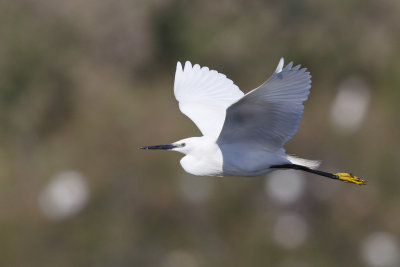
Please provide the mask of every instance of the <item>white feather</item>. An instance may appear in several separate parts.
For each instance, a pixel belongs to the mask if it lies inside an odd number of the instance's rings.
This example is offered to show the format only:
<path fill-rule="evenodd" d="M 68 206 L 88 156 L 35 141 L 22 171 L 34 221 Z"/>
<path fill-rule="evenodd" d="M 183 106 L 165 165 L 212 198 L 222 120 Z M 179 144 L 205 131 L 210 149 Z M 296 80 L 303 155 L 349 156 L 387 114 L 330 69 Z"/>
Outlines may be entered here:
<path fill-rule="evenodd" d="M 221 130 L 225 117 L 226 108 L 241 98 L 244 94 L 234 83 L 223 74 L 217 72 L 206 67 L 200 67 L 197 63 L 192 67 L 191 63 L 187 61 L 183 70 L 181 63 L 178 61 L 175 77 L 175 81 L 174 90 L 175 96 L 179 103 L 179 109 L 193 121 L 204 135 L 217 137 Z"/>
<path fill-rule="evenodd" d="M 321 163 L 321 161 L 317 160 L 311 160 L 300 158 L 293 156 L 289 156 L 288 154 L 287 158 L 291 163 L 299 165 L 308 167 L 312 169 L 316 169 Z"/>
<path fill-rule="evenodd" d="M 279 151 L 283 146 L 296 132 L 303 110 L 303 103 L 307 98 L 309 94 L 311 85 L 311 75 L 307 72 L 305 68 L 300 69 L 300 65 L 292 68 L 293 64 L 292 62 L 282 69 L 283 63 L 283 59 L 281 59 L 275 73 L 263 84 L 246 95 L 227 109 L 225 121 L 220 135 L 217 141 L 218 144 L 235 143 L 247 143 L 249 148 L 258 148 L 273 152 Z"/>

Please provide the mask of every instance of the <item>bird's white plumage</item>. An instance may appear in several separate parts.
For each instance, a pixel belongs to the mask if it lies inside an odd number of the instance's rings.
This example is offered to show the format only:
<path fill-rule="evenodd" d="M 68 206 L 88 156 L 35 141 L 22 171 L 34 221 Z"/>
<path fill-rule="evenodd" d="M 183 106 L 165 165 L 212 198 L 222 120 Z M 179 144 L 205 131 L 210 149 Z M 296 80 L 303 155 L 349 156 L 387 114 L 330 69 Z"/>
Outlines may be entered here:
<path fill-rule="evenodd" d="M 223 74 L 217 72 L 206 67 L 200 67 L 197 63 L 193 66 L 188 60 L 183 67 L 178 61 L 175 77 L 174 91 L 175 96 L 179 103 L 179 109 L 193 121 L 204 135 L 218 137 L 225 119 L 225 111 L 230 105 L 240 99 L 244 94 L 234 83 Z"/>
<path fill-rule="evenodd" d="M 251 176 L 260 175 L 272 170 L 271 166 L 292 163 L 300 163 L 305 166 L 315 167 L 315 162 L 299 159 L 286 155 L 283 146 L 295 133 L 303 111 L 303 102 L 307 99 L 311 85 L 311 77 L 305 68 L 295 67 L 290 62 L 285 68 L 283 59 L 281 59 L 273 75 L 263 84 L 245 95 L 233 82 L 224 75 L 208 68 L 186 62 L 184 68 L 178 61 L 176 71 L 174 89 L 175 96 L 179 103 L 180 110 L 192 120 L 202 132 L 203 136 L 189 138 L 176 142 L 174 150 L 186 155 L 181 161 L 181 165 L 187 172 L 197 175 L 228 176 Z"/>
<path fill-rule="evenodd" d="M 278 73 L 282 71 L 284 64 L 284 60 L 285 59 L 281 58 L 275 71 L 275 73 Z"/>
<path fill-rule="evenodd" d="M 217 142 L 218 144 L 247 143 L 250 149 L 256 148 L 273 152 L 282 151 L 283 146 L 296 132 L 304 108 L 303 103 L 307 98 L 309 94 L 311 85 L 311 75 L 307 72 L 305 68 L 300 69 L 300 66 L 292 67 L 293 63 L 289 63 L 284 69 L 282 58 L 275 73 L 263 84 L 246 95 L 227 109 L 226 114 L 225 122 Z"/>

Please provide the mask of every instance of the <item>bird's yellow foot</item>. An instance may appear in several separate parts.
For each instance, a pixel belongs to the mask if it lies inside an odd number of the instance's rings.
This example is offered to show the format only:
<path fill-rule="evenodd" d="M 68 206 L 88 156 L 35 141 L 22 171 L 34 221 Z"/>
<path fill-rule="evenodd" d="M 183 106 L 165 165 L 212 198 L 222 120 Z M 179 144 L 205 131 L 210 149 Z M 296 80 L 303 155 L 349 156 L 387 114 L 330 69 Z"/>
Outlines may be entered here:
<path fill-rule="evenodd" d="M 349 173 L 337 173 L 333 174 L 336 175 L 340 181 L 347 183 L 354 183 L 360 185 L 366 185 L 366 180 L 361 179 Z"/>

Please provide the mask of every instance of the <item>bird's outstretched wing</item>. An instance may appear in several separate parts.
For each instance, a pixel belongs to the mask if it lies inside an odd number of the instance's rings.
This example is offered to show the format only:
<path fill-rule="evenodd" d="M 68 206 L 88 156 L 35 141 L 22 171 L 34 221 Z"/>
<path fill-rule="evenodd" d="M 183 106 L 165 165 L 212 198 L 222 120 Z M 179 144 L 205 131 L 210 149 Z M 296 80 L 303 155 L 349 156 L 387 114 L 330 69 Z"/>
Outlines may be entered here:
<path fill-rule="evenodd" d="M 238 101 L 230 106 L 226 112 L 226 118 L 221 132 L 217 140 L 217 144 L 242 143 L 248 144 L 249 146 L 253 144 L 258 147 L 273 152 L 280 150 L 286 141 L 292 138 L 296 131 L 304 108 L 303 103 L 308 97 L 311 85 L 311 75 L 307 72 L 305 67 L 300 69 L 300 65 L 293 67 L 292 61 L 284 68 L 283 57 L 279 63 L 277 69 L 267 81 L 257 88 L 251 91 Z"/>
<path fill-rule="evenodd" d="M 217 72 L 206 67 L 200 67 L 197 63 L 193 66 L 188 60 L 183 69 L 181 63 L 178 61 L 175 77 L 174 91 L 175 96 L 179 103 L 180 110 L 193 121 L 204 135 L 217 137 L 221 131 L 224 122 L 226 109 L 233 103 L 240 99 L 244 94 L 234 83 L 223 74 Z"/>

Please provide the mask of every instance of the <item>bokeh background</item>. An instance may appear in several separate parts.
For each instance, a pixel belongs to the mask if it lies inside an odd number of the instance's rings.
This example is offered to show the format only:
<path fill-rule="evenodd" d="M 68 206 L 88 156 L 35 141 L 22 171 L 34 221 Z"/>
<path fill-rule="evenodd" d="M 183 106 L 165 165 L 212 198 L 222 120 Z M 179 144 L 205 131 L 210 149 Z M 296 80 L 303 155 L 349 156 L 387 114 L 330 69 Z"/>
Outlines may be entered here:
<path fill-rule="evenodd" d="M 103 1 L 21 0 L 2 0 L 0 4 L 0 266 L 7 266 L 280 266 L 400 266 L 400 104 L 400 2 L 396 0 L 366 0 L 329 1 L 309 0 L 258 1 L 108 0 Z M 179 112 L 173 93 L 173 85 L 176 62 L 189 60 L 225 73 L 246 93 L 265 81 L 275 69 L 280 57 L 307 67 L 313 75 L 313 87 L 297 134 L 286 146 L 287 151 L 305 158 L 322 160 L 322 171 L 350 171 L 369 180 L 368 186 L 350 185 L 298 172 L 282 171 L 255 178 L 232 178 L 195 177 L 184 173 L 179 164 L 180 154 L 160 151 L 140 151 L 139 146 L 167 143 L 200 134 L 192 122 Z"/>

